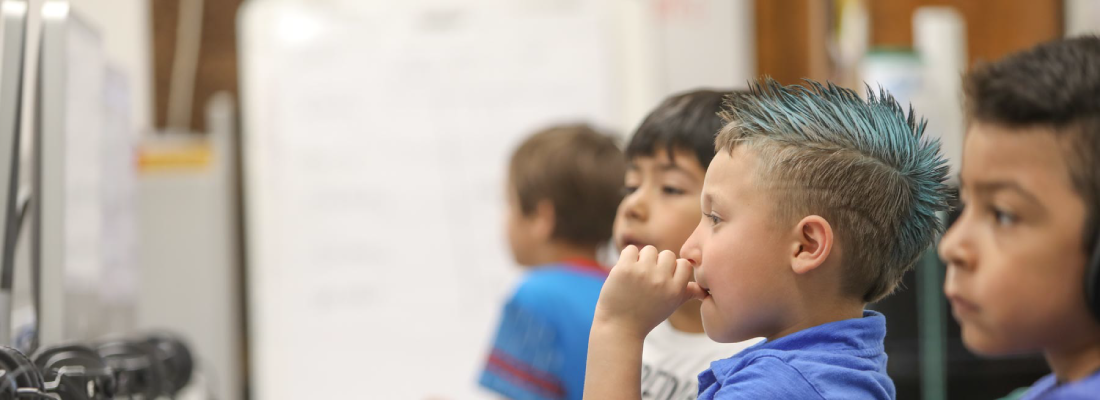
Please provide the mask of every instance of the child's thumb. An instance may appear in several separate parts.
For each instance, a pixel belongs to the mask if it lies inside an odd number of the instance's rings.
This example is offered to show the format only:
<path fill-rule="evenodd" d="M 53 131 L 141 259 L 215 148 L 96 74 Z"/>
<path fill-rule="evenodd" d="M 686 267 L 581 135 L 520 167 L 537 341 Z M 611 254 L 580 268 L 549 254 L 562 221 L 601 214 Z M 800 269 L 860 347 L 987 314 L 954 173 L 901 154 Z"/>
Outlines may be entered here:
<path fill-rule="evenodd" d="M 706 292 L 701 288 L 697 282 L 689 282 L 686 287 L 686 294 L 690 297 L 687 299 L 696 299 L 701 300 L 706 297 Z"/>

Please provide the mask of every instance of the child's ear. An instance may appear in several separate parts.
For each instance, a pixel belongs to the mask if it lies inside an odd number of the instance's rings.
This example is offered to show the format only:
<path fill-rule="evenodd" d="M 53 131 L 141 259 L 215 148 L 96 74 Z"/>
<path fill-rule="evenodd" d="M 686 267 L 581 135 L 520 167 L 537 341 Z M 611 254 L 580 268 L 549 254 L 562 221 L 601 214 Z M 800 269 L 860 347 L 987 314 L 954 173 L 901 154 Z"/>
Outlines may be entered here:
<path fill-rule="evenodd" d="M 548 241 L 553 237 L 555 226 L 555 211 L 552 201 L 544 199 L 539 201 L 536 206 L 532 215 L 532 225 L 535 236 L 542 241 Z"/>
<path fill-rule="evenodd" d="M 830 225 L 823 217 L 812 215 L 802 219 L 796 227 L 797 238 L 793 249 L 791 266 L 796 274 L 803 274 L 813 270 L 825 262 L 832 250 L 834 242 L 834 235 Z"/>

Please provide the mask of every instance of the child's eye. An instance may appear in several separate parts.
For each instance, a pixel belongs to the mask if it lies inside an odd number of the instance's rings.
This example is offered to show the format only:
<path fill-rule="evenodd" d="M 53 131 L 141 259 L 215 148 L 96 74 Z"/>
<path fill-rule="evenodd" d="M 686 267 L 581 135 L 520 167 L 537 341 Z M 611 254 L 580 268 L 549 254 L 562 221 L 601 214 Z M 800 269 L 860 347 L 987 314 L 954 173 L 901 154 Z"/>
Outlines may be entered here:
<path fill-rule="evenodd" d="M 680 195 L 685 194 L 685 191 L 681 189 L 671 186 L 663 186 L 661 191 L 665 194 L 674 195 Z"/>
<path fill-rule="evenodd" d="M 638 190 L 638 186 L 631 186 L 627 185 L 629 186 L 624 186 L 622 189 L 622 194 L 625 196 L 632 194 Z"/>
<path fill-rule="evenodd" d="M 1016 223 L 1018 218 L 1017 216 L 1009 212 L 1004 211 L 993 207 L 993 212 L 996 220 L 999 225 L 1006 226 L 1010 226 Z"/>
<path fill-rule="evenodd" d="M 717 216 L 713 214 L 704 214 L 705 217 L 709 219 L 712 225 L 716 225 L 721 222 L 721 219 Z"/>

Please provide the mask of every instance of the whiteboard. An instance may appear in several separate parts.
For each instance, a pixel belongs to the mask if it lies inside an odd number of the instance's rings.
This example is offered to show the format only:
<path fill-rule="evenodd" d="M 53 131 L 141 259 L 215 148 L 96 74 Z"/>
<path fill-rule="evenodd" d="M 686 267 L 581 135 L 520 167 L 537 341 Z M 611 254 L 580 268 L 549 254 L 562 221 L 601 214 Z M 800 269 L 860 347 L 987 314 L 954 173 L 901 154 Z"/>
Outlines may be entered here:
<path fill-rule="evenodd" d="M 388 2 L 286 1 L 250 2 L 242 12 L 240 30 L 251 389 L 259 399 L 483 397 L 475 384 L 502 304 L 519 274 L 506 249 L 503 231 L 505 168 L 511 151 L 525 135 L 552 122 L 588 121 L 607 126 L 617 120 L 603 12 L 596 1 L 546 1 Z"/>

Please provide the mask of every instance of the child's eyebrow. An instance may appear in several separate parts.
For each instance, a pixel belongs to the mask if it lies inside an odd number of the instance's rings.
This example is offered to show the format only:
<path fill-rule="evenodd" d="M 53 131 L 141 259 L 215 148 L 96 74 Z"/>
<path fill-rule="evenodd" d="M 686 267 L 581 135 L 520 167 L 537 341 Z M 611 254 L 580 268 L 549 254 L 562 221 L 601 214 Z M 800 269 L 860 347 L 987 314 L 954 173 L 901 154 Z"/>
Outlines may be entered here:
<path fill-rule="evenodd" d="M 1000 191 L 1009 191 L 1014 192 L 1029 201 L 1038 205 L 1042 204 L 1035 195 L 1025 189 L 1016 182 L 1006 181 L 993 181 L 989 182 L 981 182 L 973 183 L 972 187 L 974 191 L 988 195 Z"/>
<path fill-rule="evenodd" d="M 681 167 L 676 164 L 661 164 L 659 166 L 660 172 L 665 173 L 674 173 L 683 176 L 692 181 L 698 182 L 700 178 L 695 176 L 686 169 Z"/>
<path fill-rule="evenodd" d="M 683 168 L 680 168 L 677 164 L 671 163 L 663 163 L 659 165 L 659 166 L 662 171 L 679 170 L 683 170 Z"/>
<path fill-rule="evenodd" d="M 659 168 L 661 172 L 678 172 L 690 176 L 692 175 L 689 170 L 678 165 L 674 163 L 668 164 L 659 164 Z"/>

